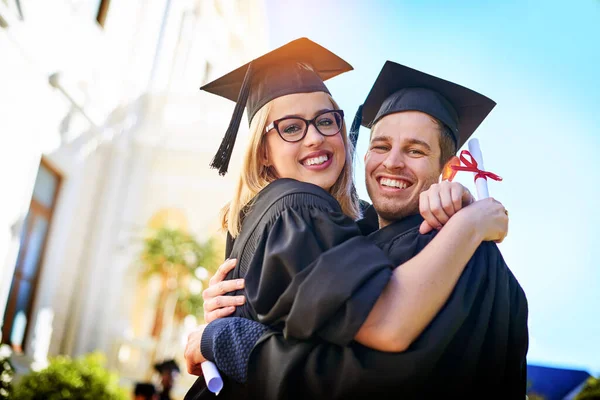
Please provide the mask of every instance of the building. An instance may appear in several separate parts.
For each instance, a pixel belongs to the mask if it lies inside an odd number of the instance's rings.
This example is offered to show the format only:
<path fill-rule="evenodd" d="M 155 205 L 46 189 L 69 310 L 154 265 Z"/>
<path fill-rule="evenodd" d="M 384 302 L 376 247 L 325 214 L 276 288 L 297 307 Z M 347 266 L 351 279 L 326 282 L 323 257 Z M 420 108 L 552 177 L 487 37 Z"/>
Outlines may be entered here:
<path fill-rule="evenodd" d="M 199 85 L 264 52 L 267 47 L 264 8 L 261 0 L 127 0 L 60 0 L 56 1 L 0 0 L 0 172 L 4 186 L 0 211 L 0 308 L 4 313 L 1 342 L 8 343 L 26 360 L 44 364 L 47 355 L 66 354 L 76 356 L 98 349 L 108 354 L 112 367 L 127 361 L 129 352 L 122 350 L 122 343 L 145 342 L 149 329 L 148 314 L 152 306 L 152 285 L 141 289 L 135 264 L 142 232 L 156 213 L 169 210 L 183 217 L 190 231 L 202 240 L 217 232 L 217 210 L 230 197 L 240 145 L 234 155 L 228 179 L 207 168 L 224 132 L 234 106 L 229 102 L 198 91 Z M 143 292 L 149 296 L 146 302 L 135 302 Z"/>

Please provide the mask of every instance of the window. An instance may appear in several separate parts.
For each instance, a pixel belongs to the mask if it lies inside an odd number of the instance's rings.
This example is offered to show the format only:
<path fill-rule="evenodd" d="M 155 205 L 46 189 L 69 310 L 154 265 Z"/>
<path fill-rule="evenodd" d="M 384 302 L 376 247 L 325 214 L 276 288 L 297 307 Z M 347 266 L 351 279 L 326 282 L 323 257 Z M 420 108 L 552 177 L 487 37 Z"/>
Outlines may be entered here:
<path fill-rule="evenodd" d="M 15 352 L 22 352 L 27 334 L 30 327 L 32 306 L 43 260 L 43 256 L 53 212 L 60 187 L 61 177 L 43 158 L 37 175 L 30 207 L 22 228 L 20 242 L 20 249 L 10 290 L 8 303 L 4 315 L 2 331 L 2 341 L 11 345 Z"/>

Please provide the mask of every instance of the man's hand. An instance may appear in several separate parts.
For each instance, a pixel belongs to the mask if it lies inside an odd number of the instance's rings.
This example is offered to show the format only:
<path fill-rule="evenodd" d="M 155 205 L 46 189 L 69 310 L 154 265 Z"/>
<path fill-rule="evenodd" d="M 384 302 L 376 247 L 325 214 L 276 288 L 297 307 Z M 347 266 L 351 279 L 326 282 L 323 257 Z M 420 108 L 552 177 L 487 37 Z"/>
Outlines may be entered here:
<path fill-rule="evenodd" d="M 209 281 L 209 287 L 204 290 L 202 294 L 204 301 L 203 305 L 204 313 L 204 322 L 209 323 L 216 319 L 225 317 L 233 313 L 236 307 L 245 304 L 245 296 L 225 296 L 225 294 L 234 291 L 239 290 L 244 288 L 244 279 L 230 280 L 224 280 L 229 272 L 235 267 L 237 259 L 228 259 L 220 266 L 215 274 Z"/>
<path fill-rule="evenodd" d="M 493 241 L 500 244 L 508 234 L 509 220 L 508 213 L 504 206 L 499 202 L 492 198 L 488 198 L 474 202 L 471 206 L 460 212 L 463 213 L 472 219 L 474 225 L 482 235 L 482 241 Z"/>
<path fill-rule="evenodd" d="M 189 334 L 184 354 L 186 362 L 187 368 L 188 373 L 193 375 L 200 376 L 202 375 L 201 363 L 207 360 L 204 357 L 201 352 L 201 344 L 202 336 L 207 324 L 198 326 L 198 328 Z"/>
<path fill-rule="evenodd" d="M 423 234 L 427 233 L 434 229 L 439 229 L 448 222 L 451 216 L 457 212 L 462 208 L 474 202 L 474 198 L 466 187 L 456 182 L 443 181 L 437 184 L 434 184 L 427 190 L 420 194 L 419 206 L 421 215 L 425 220 L 420 227 L 420 233 Z"/>

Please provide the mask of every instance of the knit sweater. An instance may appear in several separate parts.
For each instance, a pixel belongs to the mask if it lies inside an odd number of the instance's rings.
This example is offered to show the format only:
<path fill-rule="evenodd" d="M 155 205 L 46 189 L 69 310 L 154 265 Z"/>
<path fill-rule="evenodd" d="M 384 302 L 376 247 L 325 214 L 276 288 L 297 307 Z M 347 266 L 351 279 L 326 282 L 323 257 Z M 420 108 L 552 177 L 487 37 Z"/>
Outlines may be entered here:
<path fill-rule="evenodd" d="M 215 320 L 208 324 L 203 333 L 201 343 L 201 350 L 202 354 L 206 359 L 215 363 L 221 372 L 238 382 L 243 383 L 247 380 L 247 369 L 249 357 L 254 346 L 259 339 L 268 329 L 265 325 L 249 319 L 237 317 L 229 317 Z"/>

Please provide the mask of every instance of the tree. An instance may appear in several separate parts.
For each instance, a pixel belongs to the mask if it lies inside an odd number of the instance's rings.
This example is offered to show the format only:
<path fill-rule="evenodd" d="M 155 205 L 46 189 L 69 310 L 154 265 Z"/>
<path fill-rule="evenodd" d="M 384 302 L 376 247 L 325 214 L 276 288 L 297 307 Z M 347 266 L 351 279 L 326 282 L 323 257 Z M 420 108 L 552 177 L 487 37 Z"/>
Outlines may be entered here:
<path fill-rule="evenodd" d="M 596 400 L 600 399 L 600 378 L 589 377 L 584 387 L 580 393 L 575 397 L 575 400 Z"/>
<path fill-rule="evenodd" d="M 169 300 L 175 301 L 175 307 L 173 311 L 176 317 L 182 318 L 189 314 L 198 315 L 202 308 L 203 303 L 200 292 L 206 281 L 219 265 L 221 260 L 221 253 L 215 240 L 211 239 L 201 244 L 191 235 L 182 230 L 163 227 L 144 240 L 144 246 L 141 254 L 142 272 L 142 277 L 146 279 L 157 275 L 161 277 L 161 286 L 152 333 L 152 337 L 159 337 L 163 328 L 165 313 L 165 308 Z M 192 290 L 195 286 L 198 290 Z"/>

